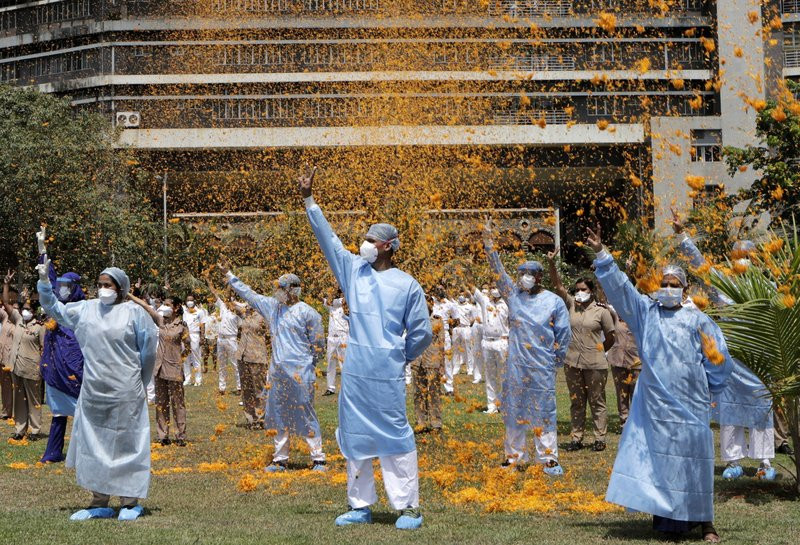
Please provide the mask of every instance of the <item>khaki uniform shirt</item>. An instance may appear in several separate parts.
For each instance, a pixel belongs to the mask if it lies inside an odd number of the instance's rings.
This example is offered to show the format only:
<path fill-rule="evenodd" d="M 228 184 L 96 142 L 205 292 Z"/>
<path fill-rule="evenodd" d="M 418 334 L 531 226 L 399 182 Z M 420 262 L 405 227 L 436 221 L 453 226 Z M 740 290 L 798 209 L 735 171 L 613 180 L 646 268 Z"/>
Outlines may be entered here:
<path fill-rule="evenodd" d="M 641 361 L 639 357 L 638 348 L 635 342 L 634 336 L 625 322 L 620 320 L 616 322 L 615 343 L 609 351 L 607 357 L 609 364 L 615 367 L 621 367 L 631 369 L 637 369 L 641 368 Z"/>
<path fill-rule="evenodd" d="M 443 320 L 438 317 L 431 317 L 431 322 L 433 334 L 432 342 L 422 355 L 411 363 L 412 369 L 420 369 L 439 370 L 444 373 L 445 352 L 444 345 L 444 339 L 445 333 Z"/>
<path fill-rule="evenodd" d="M 581 308 L 575 304 L 574 297 L 568 296 L 565 302 L 569 311 L 572 334 L 572 339 L 567 353 L 566 364 L 571 367 L 583 369 L 591 369 L 600 370 L 608 368 L 605 352 L 602 346 L 604 337 L 614 332 L 615 328 L 612 316 L 608 309 L 599 305 L 594 301 Z"/>
<path fill-rule="evenodd" d="M 267 335 L 268 331 L 266 322 L 262 316 L 256 312 L 252 312 L 242 320 L 240 328 L 240 339 L 236 356 L 236 360 L 251 363 L 267 364 L 269 355 L 267 344 Z"/>
<path fill-rule="evenodd" d="M 12 341 L 9 354 L 9 360 L 11 371 L 16 375 L 23 378 L 33 380 L 42 380 L 39 366 L 44 344 L 45 327 L 32 320 L 25 324 L 19 312 L 15 311 L 11 315 L 12 327 Z"/>
<path fill-rule="evenodd" d="M 0 308 L 0 317 L 2 324 L 0 327 L 0 367 L 5 368 L 10 371 L 10 363 L 9 359 L 11 347 L 13 339 L 13 324 L 10 318 L 4 310 Z"/>
<path fill-rule="evenodd" d="M 175 321 L 172 317 L 164 326 L 159 328 L 159 336 L 155 367 L 154 368 L 154 376 L 169 381 L 183 381 L 184 379 L 182 360 L 183 344 L 189 342 L 189 329 L 183 321 Z"/>

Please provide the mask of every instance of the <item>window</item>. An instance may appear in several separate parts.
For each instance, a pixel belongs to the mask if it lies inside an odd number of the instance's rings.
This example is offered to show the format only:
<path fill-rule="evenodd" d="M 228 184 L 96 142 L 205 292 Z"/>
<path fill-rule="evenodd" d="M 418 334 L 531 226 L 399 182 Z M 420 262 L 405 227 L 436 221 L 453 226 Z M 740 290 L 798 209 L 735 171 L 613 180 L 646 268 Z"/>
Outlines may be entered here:
<path fill-rule="evenodd" d="M 691 157 L 693 162 L 717 162 L 721 161 L 721 155 L 722 143 L 721 130 L 713 129 L 702 129 L 698 130 L 691 130 Z"/>
<path fill-rule="evenodd" d="M 605 96 L 594 96 L 592 97 L 588 97 L 587 106 L 588 115 L 595 117 L 604 117 L 618 114 L 617 107 L 615 99 L 613 97 Z"/>

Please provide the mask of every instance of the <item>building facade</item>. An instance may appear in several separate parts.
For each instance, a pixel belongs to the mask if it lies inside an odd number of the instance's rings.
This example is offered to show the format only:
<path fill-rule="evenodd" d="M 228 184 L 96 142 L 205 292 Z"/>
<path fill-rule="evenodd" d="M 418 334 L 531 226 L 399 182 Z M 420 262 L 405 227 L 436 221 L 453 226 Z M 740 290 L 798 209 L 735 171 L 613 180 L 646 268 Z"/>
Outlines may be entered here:
<path fill-rule="evenodd" d="M 496 205 L 512 208 L 559 205 L 567 234 L 583 188 L 590 186 L 622 203 L 626 214 L 654 217 L 657 225 L 669 205 L 687 203 L 686 174 L 703 175 L 709 184 L 723 183 L 732 190 L 749 183 L 746 175 L 728 178 L 721 160 L 721 146 L 753 143 L 755 112 L 746 102 L 767 96 L 779 77 L 800 77 L 800 1 L 762 4 L 751 0 L 471 0 L 41 0 L 28 2 L 0 0 L 0 82 L 70 96 L 75 106 L 105 112 L 122 130 L 119 143 L 139 149 L 144 163 L 171 171 L 173 207 L 189 213 L 280 208 L 280 202 L 265 197 L 240 207 L 234 198 L 210 205 L 184 195 L 198 195 L 196 184 L 210 185 L 218 177 L 235 178 L 239 165 L 258 163 L 268 149 L 277 162 L 288 165 L 303 150 L 355 155 L 364 149 L 418 148 L 445 156 L 465 150 L 489 150 L 499 176 L 520 176 L 512 172 L 521 158 L 535 191 L 486 199 Z M 470 202 L 464 208 L 480 208 L 480 202 Z"/>

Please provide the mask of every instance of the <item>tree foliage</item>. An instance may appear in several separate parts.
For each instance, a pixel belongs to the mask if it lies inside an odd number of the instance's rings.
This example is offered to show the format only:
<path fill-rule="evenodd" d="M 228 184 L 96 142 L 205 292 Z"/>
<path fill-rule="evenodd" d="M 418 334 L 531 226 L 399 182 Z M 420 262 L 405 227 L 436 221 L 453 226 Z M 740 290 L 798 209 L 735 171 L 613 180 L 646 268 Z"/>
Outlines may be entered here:
<path fill-rule="evenodd" d="M 161 262 L 160 224 L 153 221 L 151 205 L 142 198 L 139 188 L 142 174 L 137 171 L 137 163 L 127 151 L 114 149 L 115 134 L 106 118 L 96 113 L 73 109 L 69 101 L 30 90 L 1 86 L 0 94 L 0 190 L 0 267 L 19 268 L 22 280 L 33 281 L 36 256 L 35 232 L 45 223 L 52 238 L 48 247 L 58 271 L 74 270 L 83 275 L 95 275 L 105 267 L 113 264 L 124 269 L 133 277 L 143 274 Z"/>

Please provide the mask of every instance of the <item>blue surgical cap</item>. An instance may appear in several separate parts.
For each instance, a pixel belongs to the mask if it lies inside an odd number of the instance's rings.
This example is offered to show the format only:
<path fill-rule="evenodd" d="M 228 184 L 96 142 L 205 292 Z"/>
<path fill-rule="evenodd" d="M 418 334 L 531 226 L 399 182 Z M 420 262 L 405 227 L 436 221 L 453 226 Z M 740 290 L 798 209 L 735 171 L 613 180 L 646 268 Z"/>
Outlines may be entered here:
<path fill-rule="evenodd" d="M 682 267 L 674 264 L 670 264 L 665 266 L 662 270 L 662 276 L 672 276 L 676 277 L 684 288 L 688 285 L 686 275 Z"/>
<path fill-rule="evenodd" d="M 536 261 L 527 261 L 519 266 L 517 270 L 522 273 L 528 273 L 533 274 L 538 273 L 543 271 L 543 268 L 540 262 Z"/>
<path fill-rule="evenodd" d="M 741 240 L 734 243 L 733 247 L 733 251 L 741 251 L 749 253 L 756 250 L 756 246 L 754 242 L 750 240 Z"/>
<path fill-rule="evenodd" d="M 378 223 L 372 225 L 367 232 L 367 236 L 373 237 L 377 240 L 385 242 L 391 242 L 391 247 L 393 251 L 397 251 L 400 246 L 399 235 L 397 230 L 393 225 L 385 223 Z"/>
<path fill-rule="evenodd" d="M 278 280 L 278 285 L 282 288 L 287 288 L 293 286 L 300 286 L 301 282 L 300 278 L 296 274 L 289 273 L 281 276 Z"/>
<path fill-rule="evenodd" d="M 100 275 L 107 275 L 114 279 L 114 281 L 120 286 L 120 294 L 123 299 L 127 298 L 130 288 L 130 281 L 126 273 L 117 267 L 109 267 L 102 271 Z"/>

